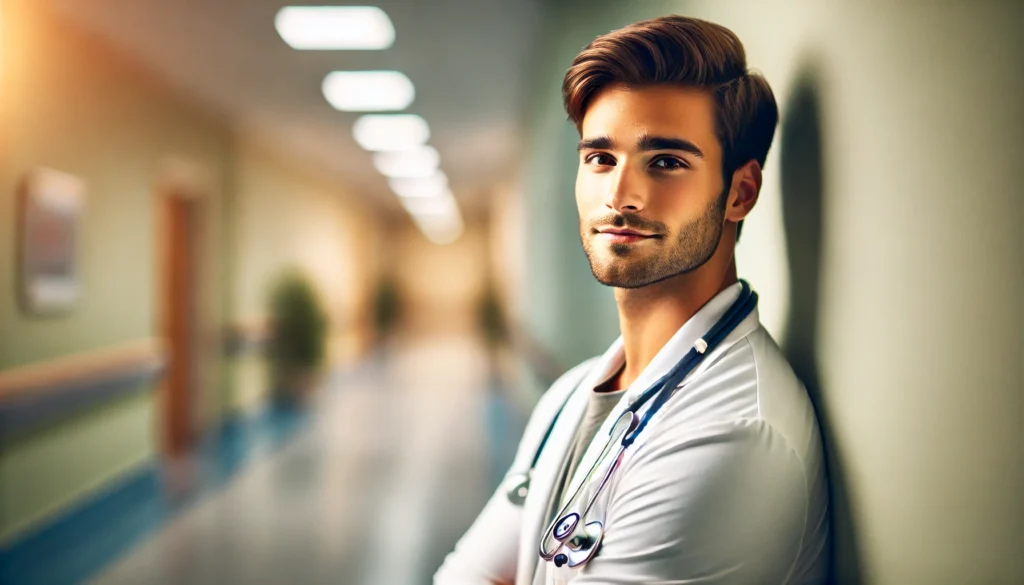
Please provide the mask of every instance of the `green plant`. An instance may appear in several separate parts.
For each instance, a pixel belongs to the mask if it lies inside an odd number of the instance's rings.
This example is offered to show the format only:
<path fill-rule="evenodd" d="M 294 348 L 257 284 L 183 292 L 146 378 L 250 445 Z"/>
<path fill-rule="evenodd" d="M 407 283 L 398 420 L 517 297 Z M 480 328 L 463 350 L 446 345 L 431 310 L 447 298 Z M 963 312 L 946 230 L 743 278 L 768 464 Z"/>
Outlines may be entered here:
<path fill-rule="evenodd" d="M 270 293 L 270 336 L 268 351 L 276 386 L 292 386 L 299 379 L 307 378 L 319 368 L 324 359 L 328 320 L 312 285 L 302 272 L 291 270 L 282 275 L 275 283 Z"/>
<path fill-rule="evenodd" d="M 375 292 L 374 305 L 374 325 L 379 337 L 387 337 L 397 326 L 401 318 L 401 301 L 398 289 L 395 282 L 388 276 L 379 281 Z"/>
<path fill-rule="evenodd" d="M 493 347 L 508 342 L 509 333 L 502 305 L 493 283 L 489 283 L 479 301 L 478 308 L 478 323 L 488 345 Z"/>

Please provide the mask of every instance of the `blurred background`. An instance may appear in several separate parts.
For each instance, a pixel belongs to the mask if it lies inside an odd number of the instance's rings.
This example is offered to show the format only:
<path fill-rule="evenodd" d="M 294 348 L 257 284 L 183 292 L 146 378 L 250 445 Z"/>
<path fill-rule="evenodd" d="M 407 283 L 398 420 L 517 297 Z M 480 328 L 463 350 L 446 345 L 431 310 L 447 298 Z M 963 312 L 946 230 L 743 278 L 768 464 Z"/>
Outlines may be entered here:
<path fill-rule="evenodd" d="M 559 84 L 574 55 L 594 37 L 642 18 L 681 12 L 733 28 L 775 91 L 783 117 L 766 166 L 764 189 L 738 248 L 739 271 L 761 294 L 761 320 L 784 348 L 813 395 L 825 436 L 834 509 L 836 583 L 1019 583 L 1024 581 L 1024 403 L 1020 157 L 1024 152 L 1024 3 L 1007 1 L 933 2 L 454 0 L 386 0 L 354 10 L 313 11 L 271 0 L 0 0 L 0 584 L 328 583 L 377 584 L 425 583 L 503 477 L 531 408 L 545 387 L 566 368 L 605 350 L 619 330 L 611 292 L 593 281 L 579 242 L 573 191 L 577 134 L 562 110 Z"/>

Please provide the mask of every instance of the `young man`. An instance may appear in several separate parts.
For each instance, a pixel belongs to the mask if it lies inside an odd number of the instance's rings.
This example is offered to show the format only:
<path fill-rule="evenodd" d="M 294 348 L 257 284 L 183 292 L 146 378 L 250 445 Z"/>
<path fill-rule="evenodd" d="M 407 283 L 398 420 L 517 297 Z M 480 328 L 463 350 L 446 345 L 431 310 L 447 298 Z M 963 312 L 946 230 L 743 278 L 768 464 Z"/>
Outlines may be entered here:
<path fill-rule="evenodd" d="M 581 134 L 576 192 L 582 245 L 597 281 L 614 288 L 622 335 L 604 355 L 579 365 L 556 382 L 536 406 L 509 476 L 435 576 L 435 584 L 744 583 L 817 583 L 825 581 L 828 559 L 828 501 L 819 430 L 806 391 L 757 317 L 755 296 L 737 278 L 734 250 L 741 223 L 756 203 L 779 112 L 766 80 L 747 71 L 744 48 L 732 31 L 705 21 L 674 16 L 641 22 L 597 38 L 576 57 L 562 84 L 565 107 Z M 518 474 L 530 471 L 529 487 L 516 485 Z"/>

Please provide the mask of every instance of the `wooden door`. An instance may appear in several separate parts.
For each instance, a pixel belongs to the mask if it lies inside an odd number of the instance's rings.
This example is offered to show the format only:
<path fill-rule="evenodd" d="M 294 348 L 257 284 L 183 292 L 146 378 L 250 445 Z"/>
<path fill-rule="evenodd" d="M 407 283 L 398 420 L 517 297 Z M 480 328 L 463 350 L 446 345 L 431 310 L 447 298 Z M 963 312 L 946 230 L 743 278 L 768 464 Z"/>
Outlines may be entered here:
<path fill-rule="evenodd" d="M 165 452 L 172 457 L 181 454 L 191 446 L 193 439 L 192 416 L 197 364 L 195 359 L 197 275 L 196 264 L 196 201 L 190 198 L 167 195 L 164 200 L 166 222 L 164 331 L 167 355 L 167 367 L 163 400 Z"/>

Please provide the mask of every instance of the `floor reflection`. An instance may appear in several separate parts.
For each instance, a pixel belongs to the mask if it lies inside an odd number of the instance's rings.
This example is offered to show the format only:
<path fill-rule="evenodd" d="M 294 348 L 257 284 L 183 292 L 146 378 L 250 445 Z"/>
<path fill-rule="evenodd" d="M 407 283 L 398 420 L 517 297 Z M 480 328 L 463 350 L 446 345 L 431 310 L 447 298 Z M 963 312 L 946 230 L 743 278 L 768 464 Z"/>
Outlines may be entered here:
<path fill-rule="evenodd" d="M 484 349 L 468 337 L 431 338 L 401 342 L 384 358 L 341 377 L 317 399 L 309 424 L 278 450 L 252 462 L 218 492 L 201 500 L 92 581 L 96 585 L 243 583 L 344 583 L 378 585 L 429 583 L 431 575 L 493 490 L 498 470 L 506 466 L 523 424 L 523 415 L 513 409 L 492 375 Z"/>

